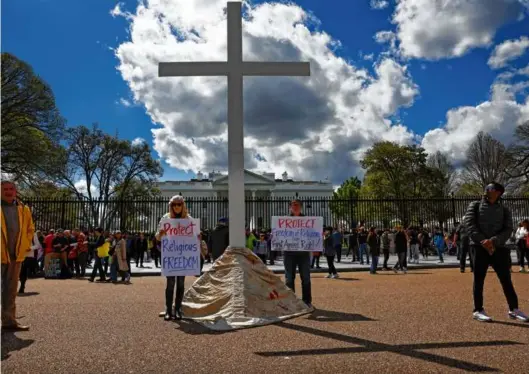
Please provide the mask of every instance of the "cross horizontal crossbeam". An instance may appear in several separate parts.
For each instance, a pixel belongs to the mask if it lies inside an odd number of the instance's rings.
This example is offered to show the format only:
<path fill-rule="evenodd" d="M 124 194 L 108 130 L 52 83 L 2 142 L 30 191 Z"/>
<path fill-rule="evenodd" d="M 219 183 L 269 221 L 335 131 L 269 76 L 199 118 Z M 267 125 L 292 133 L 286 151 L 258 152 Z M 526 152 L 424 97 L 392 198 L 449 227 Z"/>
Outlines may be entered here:
<path fill-rule="evenodd" d="M 245 76 L 310 76 L 310 63 L 288 62 L 243 62 L 239 65 L 228 64 L 227 62 L 219 62 L 214 61 L 210 62 L 165 62 L 159 64 L 159 77 L 189 76 L 226 76 L 234 74 Z"/>

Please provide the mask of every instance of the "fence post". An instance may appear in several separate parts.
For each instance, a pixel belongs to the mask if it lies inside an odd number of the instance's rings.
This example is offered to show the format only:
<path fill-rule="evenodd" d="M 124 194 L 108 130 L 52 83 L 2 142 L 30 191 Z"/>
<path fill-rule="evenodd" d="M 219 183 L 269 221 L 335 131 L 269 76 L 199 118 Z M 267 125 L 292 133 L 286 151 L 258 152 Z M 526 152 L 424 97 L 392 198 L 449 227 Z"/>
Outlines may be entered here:
<path fill-rule="evenodd" d="M 61 224 L 61 228 L 63 228 L 64 230 L 65 224 L 65 214 L 66 206 L 66 202 L 63 198 L 61 206 L 61 221 L 60 219 Z"/>
<path fill-rule="evenodd" d="M 451 196 L 452 212 L 453 222 L 454 228 L 456 225 L 456 212 L 455 199 L 454 194 L 452 191 Z"/>

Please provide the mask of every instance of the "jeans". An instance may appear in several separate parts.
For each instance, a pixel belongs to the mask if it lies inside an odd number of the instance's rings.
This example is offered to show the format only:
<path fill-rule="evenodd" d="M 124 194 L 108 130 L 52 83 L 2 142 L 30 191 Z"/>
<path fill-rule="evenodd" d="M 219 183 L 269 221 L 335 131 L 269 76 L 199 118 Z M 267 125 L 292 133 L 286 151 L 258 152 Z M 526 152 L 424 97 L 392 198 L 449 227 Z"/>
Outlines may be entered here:
<path fill-rule="evenodd" d="M 410 259 L 414 259 L 416 261 L 420 260 L 419 259 L 419 244 L 410 244 Z"/>
<path fill-rule="evenodd" d="M 369 263 L 369 259 L 367 251 L 367 243 L 363 243 L 359 245 L 359 251 L 358 249 L 359 255 L 359 259 L 361 264 L 362 264 L 364 263 L 363 258 L 364 253 L 366 256 L 366 261 L 368 265 Z"/>
<path fill-rule="evenodd" d="M 290 288 L 295 293 L 295 285 L 296 269 L 298 268 L 301 279 L 302 289 L 302 300 L 307 304 L 312 303 L 310 273 L 310 252 L 296 252 L 294 253 L 284 252 L 283 260 L 285 269 L 286 286 Z"/>
<path fill-rule="evenodd" d="M 336 275 L 337 273 L 337 271 L 334 264 L 334 256 L 326 256 L 328 265 L 328 271 L 329 275 Z"/>
<path fill-rule="evenodd" d="M 510 254 L 508 248 L 498 248 L 491 256 L 483 246 L 472 246 L 472 250 L 474 255 L 474 271 L 473 275 L 474 281 L 473 287 L 474 307 L 474 312 L 483 310 L 483 292 L 484 284 L 487 273 L 488 267 L 492 266 L 501 284 L 510 310 L 518 309 L 518 299 L 512 282 L 510 270 L 510 261 L 509 263 Z"/>
<path fill-rule="evenodd" d="M 103 263 L 102 263 L 104 259 L 101 258 L 97 256 L 95 258 L 95 263 L 92 271 L 91 278 L 93 280 L 94 280 L 99 270 L 99 275 L 100 279 L 104 281 L 106 277 L 105 274 L 106 274 L 103 268 Z"/>
<path fill-rule="evenodd" d="M 379 256 L 371 255 L 372 260 L 370 268 L 370 272 L 373 273 L 375 273 L 377 271 L 378 265 Z"/>
<path fill-rule="evenodd" d="M 172 308 L 173 298 L 175 287 L 176 284 L 175 309 L 178 310 L 181 308 L 185 289 L 185 276 L 171 276 L 165 278 L 167 279 L 166 286 L 165 294 L 166 306 L 166 312 L 171 312 Z"/>
<path fill-rule="evenodd" d="M 113 258 L 110 267 L 110 275 L 111 279 L 113 282 L 117 282 L 118 270 L 118 268 L 117 259 Z"/>

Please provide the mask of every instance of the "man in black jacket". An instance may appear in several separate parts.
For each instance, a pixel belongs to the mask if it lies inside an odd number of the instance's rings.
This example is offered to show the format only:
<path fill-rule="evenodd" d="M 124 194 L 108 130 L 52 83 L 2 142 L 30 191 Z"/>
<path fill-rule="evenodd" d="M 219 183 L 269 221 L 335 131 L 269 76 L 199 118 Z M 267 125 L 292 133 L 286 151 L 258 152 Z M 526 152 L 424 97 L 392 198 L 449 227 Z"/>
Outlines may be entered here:
<path fill-rule="evenodd" d="M 465 273 L 466 261 L 468 255 L 470 258 L 470 268 L 473 273 L 473 256 L 471 250 L 470 252 L 470 247 L 469 238 L 466 231 L 465 226 L 461 223 L 459 223 L 456 230 L 454 238 L 454 242 L 456 243 L 459 256 L 460 264 L 460 272 Z"/>
<path fill-rule="evenodd" d="M 467 231 L 474 256 L 474 284 L 473 288 L 474 306 L 473 318 L 482 322 L 488 322 L 493 320 L 485 312 L 483 305 L 483 287 L 489 264 L 493 267 L 499 279 L 509 306 L 508 318 L 525 322 L 529 321 L 529 317 L 518 309 L 518 299 L 511 279 L 510 266 L 510 250 L 504 245 L 511 235 L 513 227 L 513 222 L 510 210 L 502 204 L 501 197 L 504 192 L 504 187 L 498 183 L 492 183 L 486 186 L 482 201 L 475 201 L 470 204 L 464 217 L 463 223 Z"/>
<path fill-rule="evenodd" d="M 312 309 L 311 283 L 310 274 L 310 267 L 311 263 L 310 258 L 310 252 L 302 251 L 283 251 L 283 257 L 285 272 L 286 286 L 290 288 L 295 293 L 295 282 L 296 270 L 298 267 L 302 286 L 302 300 Z M 290 203 L 291 216 L 303 216 L 301 209 L 302 209 L 302 204 L 300 200 L 295 199 Z"/>
<path fill-rule="evenodd" d="M 213 261 L 216 261 L 224 252 L 229 245 L 229 235 L 228 218 L 221 218 L 218 222 L 217 227 L 211 232 L 208 245 L 208 248 L 212 255 Z"/>

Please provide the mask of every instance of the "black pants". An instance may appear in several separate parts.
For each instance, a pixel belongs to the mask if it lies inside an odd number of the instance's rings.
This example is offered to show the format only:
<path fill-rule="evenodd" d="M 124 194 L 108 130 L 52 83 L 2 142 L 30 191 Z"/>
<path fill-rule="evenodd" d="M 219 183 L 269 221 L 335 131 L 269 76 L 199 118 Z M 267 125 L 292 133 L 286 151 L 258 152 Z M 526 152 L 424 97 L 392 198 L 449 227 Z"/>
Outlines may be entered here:
<path fill-rule="evenodd" d="M 398 269 L 402 270 L 406 269 L 407 265 L 406 261 L 407 257 L 407 256 L 406 252 L 400 252 L 398 253 L 397 254 L 397 262 L 394 268 L 394 269 Z"/>
<path fill-rule="evenodd" d="M 295 283 L 296 269 L 299 269 L 300 279 L 301 277 L 302 295 L 302 299 L 305 303 L 310 304 L 312 303 L 310 271 L 310 252 L 292 253 L 284 252 L 283 259 L 285 270 L 285 274 L 286 286 L 290 288 L 295 293 Z"/>
<path fill-rule="evenodd" d="M 172 309 L 174 290 L 175 292 L 175 284 L 176 286 L 175 309 L 178 310 L 181 308 L 184 294 L 185 280 L 185 276 L 171 276 L 165 278 L 167 279 L 166 286 L 165 294 L 166 304 L 166 312 L 171 313 Z"/>
<path fill-rule="evenodd" d="M 465 243 L 463 242 L 457 247 L 459 248 L 460 262 L 460 267 L 461 271 L 464 271 L 466 266 L 466 262 L 467 256 L 468 255 L 470 259 L 470 268 L 472 272 L 473 270 L 473 256 L 469 243 Z"/>
<path fill-rule="evenodd" d="M 337 273 L 337 271 L 334 264 L 334 256 L 326 256 L 328 265 L 328 271 L 329 275 L 336 275 Z"/>
<path fill-rule="evenodd" d="M 31 267 L 31 262 L 32 258 L 25 258 L 25 259 L 22 263 L 20 273 L 20 278 L 19 276 L 20 282 L 20 292 L 24 292 L 28 276 L 30 265 Z"/>
<path fill-rule="evenodd" d="M 143 267 L 144 257 L 145 251 L 141 250 L 138 250 L 136 254 L 136 267 L 140 266 Z"/>
<path fill-rule="evenodd" d="M 388 262 L 390 254 L 389 252 L 389 248 L 383 248 L 383 257 L 384 255 L 383 269 L 387 269 L 388 267 Z"/>
<path fill-rule="evenodd" d="M 337 262 L 341 262 L 342 251 L 342 247 L 340 244 L 339 246 L 335 246 L 336 256 Z"/>
<path fill-rule="evenodd" d="M 524 259 L 528 260 L 527 261 L 528 266 L 529 264 L 529 248 L 526 247 L 526 244 L 525 239 L 519 239 L 517 243 L 517 255 L 520 267 L 524 267 L 525 263 L 524 264 Z"/>
<path fill-rule="evenodd" d="M 78 262 L 80 269 L 80 276 L 83 277 L 85 276 L 86 270 L 88 253 L 86 252 L 80 252 L 78 255 Z"/>
<path fill-rule="evenodd" d="M 358 247 L 356 246 L 352 246 L 354 247 L 349 247 L 349 250 L 352 251 L 352 262 L 354 262 L 358 261 Z"/>
<path fill-rule="evenodd" d="M 315 264 L 317 268 L 320 268 L 320 256 L 315 256 L 313 255 L 312 259 L 311 268 L 314 268 Z"/>
<path fill-rule="evenodd" d="M 155 263 L 155 267 L 158 268 L 159 264 L 158 266 L 159 259 L 160 255 L 159 257 L 159 252 L 157 250 L 153 250 L 151 253 Z M 160 260 L 160 264 L 161 266 L 161 262 Z"/>
<path fill-rule="evenodd" d="M 273 251 L 270 249 L 269 248 L 268 253 L 269 261 L 270 265 L 274 265 L 277 254 L 277 252 Z"/>
<path fill-rule="evenodd" d="M 484 283 L 487 273 L 488 267 L 492 266 L 502 286 L 504 294 L 507 300 L 510 311 L 518 308 L 518 299 L 511 278 L 509 257 L 510 255 L 508 248 L 498 248 L 491 256 L 483 246 L 472 246 L 471 250 L 474 255 L 474 283 L 473 287 L 474 307 L 474 311 L 483 311 L 483 293 Z"/>
<path fill-rule="evenodd" d="M 96 255 L 94 265 L 90 279 L 94 280 L 99 270 L 99 274 L 100 280 L 104 281 L 106 278 L 106 272 L 104 271 L 103 264 L 104 259 L 97 256 Z"/>

